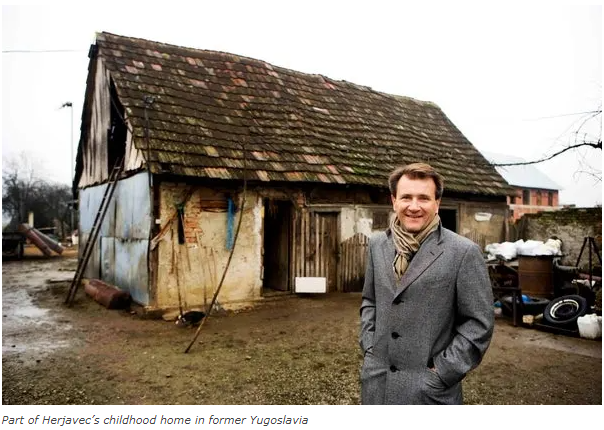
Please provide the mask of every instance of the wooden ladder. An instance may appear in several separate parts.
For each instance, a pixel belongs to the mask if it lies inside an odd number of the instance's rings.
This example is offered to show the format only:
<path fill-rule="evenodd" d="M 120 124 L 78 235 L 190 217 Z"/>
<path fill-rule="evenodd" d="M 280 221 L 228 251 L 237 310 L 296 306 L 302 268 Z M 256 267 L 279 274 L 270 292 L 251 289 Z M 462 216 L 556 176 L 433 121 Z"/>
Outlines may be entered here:
<path fill-rule="evenodd" d="M 111 171 L 107 185 L 99 209 L 97 213 L 88 239 L 85 244 L 81 259 L 79 260 L 75 275 L 70 286 L 65 302 L 69 306 L 71 306 L 75 297 L 95 244 L 102 226 L 102 223 L 108 208 L 111 199 L 117 186 L 119 178 L 124 169 L 124 157 L 120 157 L 116 162 Z"/>

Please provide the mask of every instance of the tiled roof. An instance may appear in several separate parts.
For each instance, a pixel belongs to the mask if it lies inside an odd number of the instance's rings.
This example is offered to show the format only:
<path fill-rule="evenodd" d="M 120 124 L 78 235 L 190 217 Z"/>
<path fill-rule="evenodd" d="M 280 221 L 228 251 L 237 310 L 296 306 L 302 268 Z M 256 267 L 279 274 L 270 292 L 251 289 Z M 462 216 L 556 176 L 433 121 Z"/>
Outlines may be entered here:
<path fill-rule="evenodd" d="M 195 49 L 99 32 L 96 42 L 98 51 L 116 86 L 117 92 L 134 132 L 134 145 L 144 153 L 152 172 L 225 179 L 243 179 L 244 158 L 248 180 L 314 182 L 342 184 L 360 184 L 385 187 L 388 175 L 393 168 L 409 162 L 424 161 L 430 163 L 445 176 L 446 189 L 477 194 L 502 195 L 509 191 L 507 183 L 434 103 L 378 92 L 364 86 L 274 66 L 263 61 L 227 53 Z M 148 108 L 149 143 L 145 138 L 145 99 L 150 95 L 154 101 Z"/>
<path fill-rule="evenodd" d="M 511 185 L 525 188 L 529 188 L 553 190 L 560 190 L 561 187 L 541 171 L 533 164 L 527 165 L 496 166 L 496 169 L 507 182 Z M 528 161 L 516 156 L 481 151 L 485 158 L 494 164 L 523 163 Z"/>

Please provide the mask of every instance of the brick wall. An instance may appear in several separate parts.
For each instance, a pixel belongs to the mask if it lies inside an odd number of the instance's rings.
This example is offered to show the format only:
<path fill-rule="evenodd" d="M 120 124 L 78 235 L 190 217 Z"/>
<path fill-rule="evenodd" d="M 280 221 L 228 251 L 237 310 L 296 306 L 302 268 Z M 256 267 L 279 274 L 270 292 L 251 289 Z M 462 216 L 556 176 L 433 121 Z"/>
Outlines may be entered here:
<path fill-rule="evenodd" d="M 228 206 L 227 200 L 229 196 L 223 192 L 217 191 L 207 188 L 195 187 L 184 207 L 184 226 L 185 242 L 189 244 L 195 244 L 197 241 L 197 236 L 203 233 L 201 223 L 204 212 L 218 213 L 222 212 L 226 213 Z M 162 214 L 172 214 L 176 209 L 177 205 L 183 202 L 189 192 L 191 192 L 191 186 L 183 183 L 174 183 L 166 182 L 162 184 Z"/>
<path fill-rule="evenodd" d="M 513 222 L 519 220 L 523 215 L 537 213 L 543 211 L 559 210 L 559 198 L 558 191 L 552 190 L 526 189 L 518 188 L 517 187 L 515 196 L 508 197 L 508 203 L 510 206 Z M 529 191 L 529 203 L 525 205 L 523 198 L 523 191 Z M 549 196 L 551 192 L 552 201 L 550 206 Z"/>
<path fill-rule="evenodd" d="M 594 237 L 598 247 L 598 251 L 602 256 L 602 208 L 577 208 L 565 209 L 554 212 L 543 212 L 536 214 L 528 214 L 522 217 L 518 224 L 518 238 L 546 241 L 550 237 L 555 236 L 562 240 L 563 264 L 568 265 L 575 265 L 583 243 L 586 236 Z M 584 267 L 588 265 L 588 251 L 587 247 L 583 253 L 579 266 Z M 600 266 L 597 256 L 592 255 L 592 264 Z"/>

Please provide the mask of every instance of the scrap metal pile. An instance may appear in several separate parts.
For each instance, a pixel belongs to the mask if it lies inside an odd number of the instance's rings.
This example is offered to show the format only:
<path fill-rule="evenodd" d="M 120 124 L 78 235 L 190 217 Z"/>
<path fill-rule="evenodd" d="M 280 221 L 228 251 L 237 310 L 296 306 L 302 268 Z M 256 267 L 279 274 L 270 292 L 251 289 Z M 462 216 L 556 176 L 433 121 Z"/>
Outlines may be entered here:
<path fill-rule="evenodd" d="M 576 266 L 561 266 L 561 241 L 553 237 L 545 242 L 533 240 L 490 244 L 485 247 L 486 258 L 494 294 L 496 312 L 513 317 L 514 325 L 528 326 L 567 335 L 594 338 L 601 338 L 601 284 L 601 256 L 593 238 L 586 236 Z M 589 266 L 587 273 L 578 266 L 587 245 L 589 253 Z M 600 262 L 599 268 L 592 264 L 592 251 Z M 594 274 L 594 269 L 599 269 L 598 275 Z"/>

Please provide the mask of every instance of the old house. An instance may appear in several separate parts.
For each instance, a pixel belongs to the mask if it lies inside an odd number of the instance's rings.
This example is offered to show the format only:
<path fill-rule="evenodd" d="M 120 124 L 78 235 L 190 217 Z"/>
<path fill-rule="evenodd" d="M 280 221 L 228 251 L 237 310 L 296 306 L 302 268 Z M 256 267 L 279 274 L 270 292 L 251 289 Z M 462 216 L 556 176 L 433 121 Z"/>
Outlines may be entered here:
<path fill-rule="evenodd" d="M 560 186 L 542 172 L 533 164 L 521 164 L 527 161 L 519 157 L 492 153 L 483 151 L 483 155 L 493 164 L 511 164 L 513 165 L 499 166 L 495 167 L 502 177 L 514 188 L 514 192 L 507 199 L 510 210 L 510 217 L 512 222 L 516 222 L 525 214 L 530 214 L 560 210 L 562 207 L 559 203 L 559 192 Z"/>
<path fill-rule="evenodd" d="M 103 279 L 129 291 L 136 302 L 150 309 L 207 307 L 230 260 L 217 304 L 232 309 L 244 306 L 275 292 L 295 292 L 296 278 L 325 277 L 327 292 L 358 290 L 363 270 L 364 242 L 373 231 L 386 228 L 391 207 L 386 178 L 393 168 L 412 161 L 428 161 L 443 173 L 447 182 L 440 212 L 444 225 L 481 243 L 501 241 L 505 232 L 507 183 L 434 103 L 379 92 L 357 84 L 299 72 L 233 54 L 182 47 L 100 32 L 89 52 L 90 61 L 75 180 L 79 195 L 80 243 L 87 240 L 114 167 L 125 162 L 85 275 Z"/>

